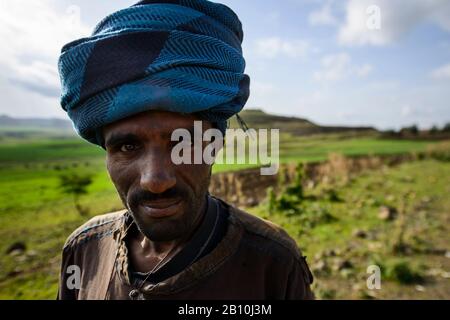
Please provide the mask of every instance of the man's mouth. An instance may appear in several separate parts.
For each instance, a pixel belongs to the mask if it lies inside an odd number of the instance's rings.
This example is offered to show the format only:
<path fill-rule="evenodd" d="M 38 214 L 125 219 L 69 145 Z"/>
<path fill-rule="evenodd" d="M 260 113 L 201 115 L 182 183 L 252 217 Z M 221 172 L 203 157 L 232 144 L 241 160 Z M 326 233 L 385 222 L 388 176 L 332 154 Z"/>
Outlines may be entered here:
<path fill-rule="evenodd" d="M 182 203 L 182 199 L 162 199 L 155 201 L 145 201 L 140 204 L 140 207 L 143 213 L 147 215 L 152 218 L 163 218 L 167 217 L 172 216 L 179 212 Z"/>

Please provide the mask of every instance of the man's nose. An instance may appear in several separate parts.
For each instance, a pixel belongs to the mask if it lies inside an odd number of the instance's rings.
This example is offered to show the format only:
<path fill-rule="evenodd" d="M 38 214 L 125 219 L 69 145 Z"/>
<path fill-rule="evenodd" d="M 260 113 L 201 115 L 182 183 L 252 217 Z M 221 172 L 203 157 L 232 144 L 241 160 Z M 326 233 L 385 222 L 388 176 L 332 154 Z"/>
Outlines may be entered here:
<path fill-rule="evenodd" d="M 157 157 L 151 156 L 143 160 L 141 167 L 141 174 L 140 185 L 142 189 L 149 191 L 156 194 L 162 193 L 170 189 L 176 185 L 176 179 L 171 163 L 167 161 L 161 157 Z"/>

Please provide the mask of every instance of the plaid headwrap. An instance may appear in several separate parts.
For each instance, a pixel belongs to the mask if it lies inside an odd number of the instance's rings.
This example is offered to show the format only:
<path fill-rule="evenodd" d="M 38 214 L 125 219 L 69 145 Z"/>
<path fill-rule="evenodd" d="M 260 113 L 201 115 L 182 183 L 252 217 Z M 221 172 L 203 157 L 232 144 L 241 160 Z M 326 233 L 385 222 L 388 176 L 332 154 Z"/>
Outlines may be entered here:
<path fill-rule="evenodd" d="M 205 0 L 148 0 L 111 14 L 99 23 L 90 37 L 80 39 L 64 46 L 59 61 L 59 69 L 62 86 L 61 104 L 73 122 L 76 130 L 81 136 L 92 143 L 102 145 L 101 127 L 116 121 L 147 110 L 162 110 L 188 114 L 197 113 L 202 119 L 211 121 L 224 133 L 227 119 L 242 110 L 249 96 L 249 77 L 244 73 L 245 65 L 241 46 L 243 38 L 242 26 L 236 14 L 226 6 Z"/>

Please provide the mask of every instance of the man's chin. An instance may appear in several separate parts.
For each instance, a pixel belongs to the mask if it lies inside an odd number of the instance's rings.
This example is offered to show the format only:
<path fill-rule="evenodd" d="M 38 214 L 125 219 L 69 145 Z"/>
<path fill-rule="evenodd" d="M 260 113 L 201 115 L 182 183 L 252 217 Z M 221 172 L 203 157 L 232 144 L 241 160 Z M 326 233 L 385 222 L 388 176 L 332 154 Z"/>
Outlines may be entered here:
<path fill-rule="evenodd" d="M 141 208 L 133 211 L 133 217 L 141 233 L 147 238 L 152 241 L 160 242 L 165 241 L 171 241 L 182 237 L 187 231 L 188 227 L 184 219 L 186 213 L 183 207 L 180 210 L 162 217 L 155 217 L 146 210 Z"/>
<path fill-rule="evenodd" d="M 165 242 L 172 241 L 177 239 L 182 238 L 186 231 L 184 230 L 185 226 L 181 225 L 180 221 L 163 221 L 149 225 L 141 224 L 137 223 L 138 228 L 143 235 L 148 239 L 155 242 Z"/>

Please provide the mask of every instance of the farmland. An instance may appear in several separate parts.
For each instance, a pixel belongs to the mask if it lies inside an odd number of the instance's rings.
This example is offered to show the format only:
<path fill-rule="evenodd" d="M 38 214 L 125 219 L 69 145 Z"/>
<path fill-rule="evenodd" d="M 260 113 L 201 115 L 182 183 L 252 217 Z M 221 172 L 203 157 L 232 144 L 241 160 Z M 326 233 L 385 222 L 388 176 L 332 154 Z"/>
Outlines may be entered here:
<path fill-rule="evenodd" d="M 448 260 L 441 251 L 448 248 L 448 216 L 450 205 L 446 196 L 449 192 L 450 163 L 428 159 L 377 172 L 370 172 L 343 184 L 339 182 L 333 185 L 342 201 L 336 202 L 321 199 L 321 186 L 307 190 L 317 200 L 307 200 L 302 205 L 311 210 L 327 211 L 337 219 L 333 222 L 305 229 L 303 218 L 279 210 L 268 217 L 266 203 L 248 209 L 253 213 L 282 225 L 297 241 L 318 273 L 316 283 L 319 298 L 364 298 L 370 295 L 362 288 L 350 288 L 348 295 L 338 287 L 361 278 L 365 264 L 382 260 L 388 265 L 402 261 L 412 265 L 438 284 L 425 297 L 448 297 L 448 280 L 441 276 L 429 276 L 430 270 L 448 270 Z M 90 216 L 121 209 L 121 204 L 110 181 L 104 165 L 104 150 L 86 143 L 70 134 L 58 132 L 42 132 L 36 129 L 24 130 L 22 135 L 13 135 L 14 127 L 0 132 L 0 151 L 0 253 L 0 299 L 53 299 L 56 294 L 61 248 L 67 236 L 88 218 L 80 216 L 74 208 L 72 198 L 61 191 L 59 177 L 66 172 L 79 172 L 93 174 L 93 181 L 81 201 Z M 375 132 L 364 134 L 349 134 L 343 133 L 321 134 L 300 137 L 290 133 L 282 134 L 280 148 L 280 159 L 281 163 L 318 161 L 327 160 L 329 153 L 338 153 L 346 156 L 399 154 L 424 152 L 438 142 L 380 139 Z M 380 206 L 386 204 L 396 207 L 400 206 L 400 198 L 405 194 L 414 196 L 405 212 L 413 223 L 407 227 L 407 234 L 419 233 L 419 239 L 413 240 L 411 246 L 415 248 L 420 241 L 425 241 L 430 248 L 438 248 L 439 255 L 431 256 L 424 253 L 402 257 L 381 250 L 391 233 L 397 230 L 396 224 L 379 221 L 376 216 Z M 350 271 L 339 270 L 340 277 L 333 277 L 333 258 L 326 251 L 329 247 L 338 252 L 352 252 L 341 256 L 356 266 Z M 393 289 L 377 297 L 408 297 L 417 292 L 414 285 L 403 287 L 394 280 L 388 283 Z M 251 165 L 218 165 L 213 168 L 214 173 L 237 170 Z M 356 227 L 369 234 L 376 234 L 371 241 L 353 237 Z M 11 245 L 21 243 L 25 248 L 20 252 L 6 253 Z M 316 264 L 321 260 L 328 261 L 329 266 L 318 268 Z M 427 208 L 417 210 L 425 198 Z"/>

